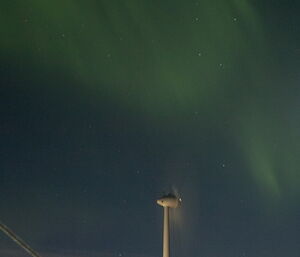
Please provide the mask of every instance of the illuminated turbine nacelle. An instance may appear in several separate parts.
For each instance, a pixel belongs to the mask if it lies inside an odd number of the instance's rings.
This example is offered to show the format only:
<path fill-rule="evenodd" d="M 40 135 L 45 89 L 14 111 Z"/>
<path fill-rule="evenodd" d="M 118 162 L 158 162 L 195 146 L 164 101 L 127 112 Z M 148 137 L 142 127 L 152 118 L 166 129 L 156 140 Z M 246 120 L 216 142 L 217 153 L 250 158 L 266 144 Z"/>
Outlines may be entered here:
<path fill-rule="evenodd" d="M 175 208 L 179 207 L 179 206 L 181 202 L 181 198 L 178 198 L 172 195 L 167 195 L 157 200 L 157 204 L 164 207 Z"/>

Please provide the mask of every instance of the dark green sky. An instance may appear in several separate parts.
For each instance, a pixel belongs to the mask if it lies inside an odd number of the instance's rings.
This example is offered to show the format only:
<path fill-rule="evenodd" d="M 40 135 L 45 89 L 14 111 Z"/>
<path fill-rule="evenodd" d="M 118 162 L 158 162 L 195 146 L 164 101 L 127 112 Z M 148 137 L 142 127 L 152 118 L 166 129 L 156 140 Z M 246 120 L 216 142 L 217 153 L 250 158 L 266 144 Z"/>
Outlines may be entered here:
<path fill-rule="evenodd" d="M 59 253 L 70 249 L 76 257 L 83 251 L 126 256 L 161 256 L 161 210 L 155 204 L 155 198 L 172 187 L 177 188 L 185 203 L 175 217 L 174 234 L 174 255 L 227 257 L 296 256 L 300 252 L 299 243 L 300 154 L 300 104 L 299 71 L 300 63 L 299 2 L 290 0 L 284 1 L 228 0 L 176 1 L 109 0 L 23 1 L 12 0 L 0 2 L 0 83 L 0 106 L 1 110 L 0 131 L 0 218 L 39 251 Z M 14 245 L 1 235 L 0 250 L 15 249 Z"/>

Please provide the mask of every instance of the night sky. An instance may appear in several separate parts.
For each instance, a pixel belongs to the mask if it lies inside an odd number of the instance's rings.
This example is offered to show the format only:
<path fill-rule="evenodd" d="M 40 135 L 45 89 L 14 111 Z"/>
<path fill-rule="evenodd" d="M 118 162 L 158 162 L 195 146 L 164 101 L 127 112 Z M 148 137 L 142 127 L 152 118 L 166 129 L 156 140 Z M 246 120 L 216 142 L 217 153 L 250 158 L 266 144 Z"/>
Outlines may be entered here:
<path fill-rule="evenodd" d="M 42 1 L 1 0 L 0 8 L 0 220 L 14 231 L 44 257 L 162 257 L 162 208 L 156 204 L 156 198 L 173 190 L 183 198 L 182 207 L 171 214 L 171 234 L 172 257 L 300 257 L 300 2 L 295 0 L 276 1 L 256 0 L 150 0 L 60 0 Z M 28 255 L 1 232 L 0 237 L 0 257 L 24 257 Z"/>

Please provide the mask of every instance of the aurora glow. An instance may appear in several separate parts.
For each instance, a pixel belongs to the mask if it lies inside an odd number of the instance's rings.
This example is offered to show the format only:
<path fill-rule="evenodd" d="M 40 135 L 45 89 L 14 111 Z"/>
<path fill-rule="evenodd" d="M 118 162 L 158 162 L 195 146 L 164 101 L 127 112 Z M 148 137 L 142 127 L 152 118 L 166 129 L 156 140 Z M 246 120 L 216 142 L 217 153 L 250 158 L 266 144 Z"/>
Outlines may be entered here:
<path fill-rule="evenodd" d="M 157 256 L 160 240 L 156 239 L 160 218 L 152 219 L 151 201 L 174 184 L 180 192 L 190 196 L 183 213 L 186 231 L 182 232 L 182 256 L 202 256 L 277 257 L 284 252 L 286 257 L 296 256 L 299 234 L 297 228 L 300 193 L 300 102 L 299 73 L 300 61 L 299 4 L 291 0 L 275 2 L 252 0 L 151 1 L 131 0 L 68 0 L 37 1 L 4 0 L 0 4 L 1 109 L 3 113 L 0 126 L 1 151 L 0 170 L 4 171 L 0 179 L 0 194 L 2 198 L 1 219 L 10 227 L 43 252 L 48 252 L 43 247 L 55 248 L 54 254 L 62 249 L 75 248 L 82 244 L 82 249 L 95 248 L 95 252 L 126 256 Z M 33 217 L 36 230 L 32 230 L 28 223 Z M 5 249 L 8 243 L 0 241 L 0 246 Z M 198 223 L 194 226 L 188 222 L 196 219 Z M 63 228 L 57 233 L 57 222 Z M 126 230 L 133 230 L 127 238 Z"/>
<path fill-rule="evenodd" d="M 169 114 L 175 109 L 186 110 L 208 104 L 207 99 L 215 99 L 221 92 L 235 90 L 232 84 L 235 80 L 231 76 L 236 68 L 242 66 L 256 75 L 262 68 L 260 59 L 265 57 L 266 48 L 264 42 L 263 28 L 254 7 L 247 1 L 243 0 L 226 2 L 217 0 L 213 4 L 209 1 L 192 2 L 188 4 L 171 1 L 140 2 L 135 0 L 126 2 L 122 1 L 66 1 L 62 2 L 57 0 L 49 2 L 32 1 L 24 3 L 14 2 L 2 8 L 2 30 L 7 34 L 1 42 L 1 54 L 7 56 L 17 56 L 17 58 L 28 58 L 33 62 L 40 64 L 46 69 L 59 69 L 70 74 L 86 88 L 96 87 L 100 90 L 108 91 L 124 105 L 132 105 L 155 115 L 162 112 Z M 128 94 L 132 103 L 128 103 Z M 9 27 L 4 24 L 10 23 Z"/>

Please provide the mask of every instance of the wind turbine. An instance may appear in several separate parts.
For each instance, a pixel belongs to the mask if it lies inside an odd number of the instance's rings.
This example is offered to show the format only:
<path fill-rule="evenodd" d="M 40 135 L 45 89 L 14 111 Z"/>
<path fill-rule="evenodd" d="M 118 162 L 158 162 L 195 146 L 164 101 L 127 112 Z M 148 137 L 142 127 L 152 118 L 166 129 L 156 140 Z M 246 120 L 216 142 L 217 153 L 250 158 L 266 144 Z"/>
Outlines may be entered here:
<path fill-rule="evenodd" d="M 181 198 L 179 198 L 172 194 L 168 194 L 157 200 L 157 204 L 163 207 L 164 211 L 163 224 L 163 257 L 170 257 L 170 238 L 169 219 L 169 209 L 172 208 L 176 208 L 180 206 L 181 202 Z"/>

